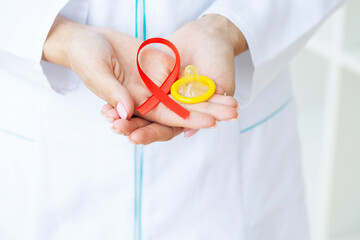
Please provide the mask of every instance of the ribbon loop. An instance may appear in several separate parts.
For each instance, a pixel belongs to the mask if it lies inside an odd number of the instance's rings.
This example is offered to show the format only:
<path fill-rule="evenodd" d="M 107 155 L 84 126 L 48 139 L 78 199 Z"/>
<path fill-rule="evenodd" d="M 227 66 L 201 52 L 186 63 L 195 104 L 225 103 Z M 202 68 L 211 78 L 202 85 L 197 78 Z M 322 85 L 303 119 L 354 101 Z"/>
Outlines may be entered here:
<path fill-rule="evenodd" d="M 190 112 L 181 106 L 168 96 L 172 85 L 176 81 L 180 68 L 180 56 L 178 51 L 174 44 L 167 40 L 162 38 L 152 38 L 143 42 L 140 46 L 137 53 L 137 66 L 140 76 L 147 87 L 153 94 L 153 95 L 142 104 L 137 109 L 140 113 L 144 115 L 150 111 L 154 108 L 161 102 L 167 107 L 181 117 L 185 119 L 189 116 Z M 154 43 L 158 43 L 163 44 L 167 46 L 174 52 L 175 56 L 175 64 L 173 69 L 169 75 L 160 87 L 157 86 L 143 71 L 140 66 L 138 58 L 140 52 L 142 48 L 149 44 L 153 44 Z"/>

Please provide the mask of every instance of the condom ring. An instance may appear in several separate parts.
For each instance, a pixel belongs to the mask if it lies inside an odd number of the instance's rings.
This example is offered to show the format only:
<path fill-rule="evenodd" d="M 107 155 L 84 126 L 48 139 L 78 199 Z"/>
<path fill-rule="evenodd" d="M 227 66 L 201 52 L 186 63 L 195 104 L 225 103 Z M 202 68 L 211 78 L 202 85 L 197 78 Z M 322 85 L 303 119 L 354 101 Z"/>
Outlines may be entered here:
<path fill-rule="evenodd" d="M 178 101 L 183 103 L 192 104 L 199 103 L 207 100 L 212 97 L 215 92 L 216 88 L 215 84 L 209 77 L 203 76 L 198 75 L 197 70 L 194 66 L 190 65 L 185 68 L 185 77 L 178 80 L 172 85 L 171 89 L 171 93 L 174 98 Z"/>
<path fill-rule="evenodd" d="M 178 80 L 172 85 L 171 89 L 171 93 L 174 98 L 175 99 L 180 102 L 189 104 L 193 104 L 203 102 L 207 100 L 212 97 L 215 92 L 216 89 L 215 84 L 211 79 L 205 76 L 199 76 L 199 81 L 204 85 L 208 87 L 208 91 L 203 94 L 199 96 L 193 97 L 187 97 L 179 93 L 179 89 L 181 85 L 183 85 L 191 83 L 191 81 L 190 81 L 184 77 Z"/>

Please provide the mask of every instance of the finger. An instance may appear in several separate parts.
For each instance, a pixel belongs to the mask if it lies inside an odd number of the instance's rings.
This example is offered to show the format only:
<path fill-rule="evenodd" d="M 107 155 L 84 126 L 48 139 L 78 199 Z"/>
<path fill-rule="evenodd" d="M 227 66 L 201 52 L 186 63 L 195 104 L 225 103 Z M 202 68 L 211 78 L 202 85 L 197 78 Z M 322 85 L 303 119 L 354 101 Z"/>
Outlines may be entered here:
<path fill-rule="evenodd" d="M 107 111 L 104 115 L 105 115 L 105 117 L 111 118 L 115 120 L 120 119 L 120 117 L 117 110 L 116 109 L 112 107 L 112 108 Z"/>
<path fill-rule="evenodd" d="M 183 128 L 179 127 L 172 127 L 164 126 L 156 123 L 152 123 L 144 127 L 138 129 L 131 133 L 129 137 L 129 140 L 135 144 L 141 144 L 146 145 L 154 142 L 161 141 L 168 141 L 180 134 L 183 130 Z"/>
<path fill-rule="evenodd" d="M 210 117 L 200 113 L 195 113 L 191 114 L 190 122 L 186 122 L 189 127 L 194 125 L 195 120 L 200 124 L 196 125 L 199 128 L 205 128 L 212 127 L 216 124 L 212 116 L 210 116 Z M 104 109 L 108 111 L 105 114 L 105 116 L 110 122 L 116 120 L 120 118 L 116 110 L 110 105 L 106 105 L 108 106 L 104 106 Z M 168 111 L 170 110 L 165 107 L 162 111 L 166 111 L 160 114 L 158 109 L 156 112 L 162 116 L 167 116 L 169 115 Z M 226 109 L 226 108 L 230 108 L 225 105 L 218 105 L 220 106 L 219 110 L 221 110 L 221 106 Z M 222 118 L 218 116 L 216 120 L 222 120 Z M 164 121 L 160 123 L 165 123 L 170 121 L 168 120 L 169 121 L 164 120 Z M 215 101 L 221 101 L 221 97 L 224 97 L 220 95 L 220 99 Z M 149 113 L 147 115 L 142 117 L 149 117 Z M 217 112 L 217 108 L 212 111 Z M 201 118 L 199 119 L 195 119 L 200 116 Z M 204 112 L 208 115 L 210 115 L 204 111 L 206 110 L 202 111 Z M 175 117 L 178 118 L 178 116 Z M 162 108 L 164 107 L 159 107 Z"/>
<path fill-rule="evenodd" d="M 146 126 L 152 123 L 148 121 L 141 118 L 135 117 L 136 118 L 132 118 L 129 120 L 121 119 L 115 120 L 112 127 L 114 132 L 119 133 L 117 134 L 122 134 L 126 136 L 130 135 L 132 132 L 138 129 Z"/>
<path fill-rule="evenodd" d="M 216 94 L 208 100 L 209 103 L 220 104 L 226 105 L 238 108 L 238 103 L 236 99 L 232 97 L 228 96 L 224 96 Z M 116 109 L 111 106 L 110 104 L 107 104 L 103 106 L 102 112 L 105 117 L 111 119 L 113 121 L 120 118 Z M 220 116 L 219 118 L 218 116 L 217 120 L 221 120 Z"/>
<path fill-rule="evenodd" d="M 114 108 L 109 104 L 106 104 L 102 107 L 101 112 L 103 115 L 107 113 L 106 112 Z"/>
<path fill-rule="evenodd" d="M 140 113 L 136 112 L 137 115 L 152 122 L 156 122 L 162 125 L 177 127 L 181 127 L 197 129 L 206 128 L 211 128 L 216 126 L 216 119 L 212 116 L 206 113 L 195 111 L 190 111 L 188 118 L 184 119 L 173 112 L 160 102 L 157 107 L 145 115 L 141 115 Z"/>
<path fill-rule="evenodd" d="M 234 97 L 221 95 L 217 94 L 214 94 L 211 98 L 207 100 L 208 102 L 217 104 L 221 104 L 231 106 L 236 108 L 238 107 L 238 103 L 236 99 Z"/>
<path fill-rule="evenodd" d="M 109 123 L 113 123 L 115 120 L 116 119 L 110 118 L 105 116 L 105 118 Z"/>
<path fill-rule="evenodd" d="M 194 104 L 190 104 L 184 105 L 186 104 L 180 104 L 185 107 L 189 110 L 195 111 L 207 114 L 213 117 L 218 121 L 234 120 L 235 119 L 239 118 L 238 113 L 236 108 L 230 106 L 219 104 L 215 104 L 207 102 L 201 102 L 203 103 Z"/>
<path fill-rule="evenodd" d="M 187 109 L 191 111 L 196 111 L 198 112 L 207 114 L 213 117 L 218 121 L 229 120 L 233 120 L 238 118 L 237 108 L 235 107 L 222 104 L 218 104 L 209 102 L 203 102 L 195 104 L 190 104 L 178 103 L 182 106 Z M 222 96 L 218 96 L 218 98 L 224 97 Z"/>
<path fill-rule="evenodd" d="M 194 135 L 200 130 L 197 129 L 184 129 L 184 136 L 185 138 L 189 138 Z"/>
<path fill-rule="evenodd" d="M 123 82 L 124 74 L 120 74 L 118 80 L 114 75 L 110 73 L 103 73 L 93 77 L 102 80 L 93 81 L 87 84 L 88 88 L 111 105 L 116 108 L 119 115 L 122 119 L 130 119 L 134 112 L 134 101 L 131 95 L 126 88 L 120 83 Z"/>

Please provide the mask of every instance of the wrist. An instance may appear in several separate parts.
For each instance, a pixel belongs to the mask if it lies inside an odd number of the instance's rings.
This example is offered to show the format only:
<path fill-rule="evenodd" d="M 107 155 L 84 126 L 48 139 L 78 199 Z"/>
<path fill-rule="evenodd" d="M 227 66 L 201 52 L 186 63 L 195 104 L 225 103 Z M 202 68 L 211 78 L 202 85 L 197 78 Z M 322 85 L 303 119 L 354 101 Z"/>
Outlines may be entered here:
<path fill-rule="evenodd" d="M 226 39 L 234 50 L 234 56 L 238 55 L 247 50 L 248 50 L 248 45 L 246 40 L 244 36 L 240 30 L 228 19 L 225 17 L 221 15 L 215 14 L 208 14 L 210 15 L 206 15 L 198 20 L 203 21 L 204 25 L 211 32 L 220 35 Z"/>
<path fill-rule="evenodd" d="M 69 60 L 69 51 L 72 51 L 69 47 L 70 43 L 75 39 L 80 37 L 86 33 L 91 32 L 90 26 L 72 21 L 60 15 L 58 15 L 55 20 L 44 44 L 43 50 L 43 54 L 42 58 L 43 60 L 70 68 L 71 64 Z"/>

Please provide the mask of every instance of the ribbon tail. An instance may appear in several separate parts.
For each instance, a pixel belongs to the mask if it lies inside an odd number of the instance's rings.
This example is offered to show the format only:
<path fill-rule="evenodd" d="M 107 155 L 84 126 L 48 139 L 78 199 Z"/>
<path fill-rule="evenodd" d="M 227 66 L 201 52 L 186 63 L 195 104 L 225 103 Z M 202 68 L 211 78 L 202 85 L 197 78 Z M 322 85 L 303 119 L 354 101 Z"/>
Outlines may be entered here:
<path fill-rule="evenodd" d="M 159 100 L 153 95 L 142 104 L 137 108 L 137 111 L 143 115 L 147 114 L 150 111 L 154 108 L 159 104 Z"/>

